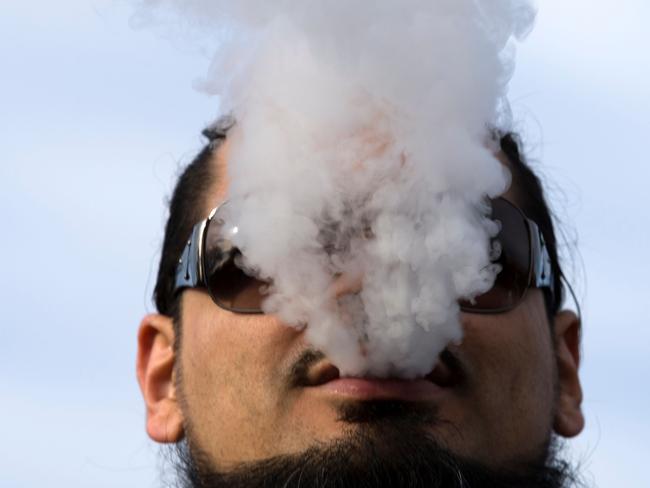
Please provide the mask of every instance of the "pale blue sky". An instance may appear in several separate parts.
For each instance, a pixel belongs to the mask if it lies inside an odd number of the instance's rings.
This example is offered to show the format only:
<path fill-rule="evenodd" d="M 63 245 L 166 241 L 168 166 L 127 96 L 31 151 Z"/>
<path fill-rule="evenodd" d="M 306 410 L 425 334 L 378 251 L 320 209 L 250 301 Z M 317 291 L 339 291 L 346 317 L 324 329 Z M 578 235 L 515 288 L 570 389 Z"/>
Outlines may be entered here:
<path fill-rule="evenodd" d="M 141 315 L 153 309 L 150 298 L 164 221 L 164 198 L 169 194 L 179 162 L 187 162 L 201 145 L 200 129 L 217 114 L 217 103 L 192 89 L 192 80 L 203 74 L 208 61 L 186 45 L 169 42 L 148 31 L 133 31 L 129 26 L 128 0 L 64 0 L 56 2 L 7 0 L 0 7 L 0 221 L 4 223 L 0 249 L 3 260 L 0 284 L 2 315 L 0 330 L 0 411 L 1 415 L 0 484 L 4 487 L 158 487 L 158 449 L 144 434 L 144 412 L 134 376 L 135 333 Z M 644 464 L 650 456 L 649 390 L 650 314 L 648 307 L 649 177 L 647 150 L 650 136 L 650 4 L 642 0 L 544 0 L 535 32 L 519 50 L 519 62 L 511 93 L 514 112 L 534 158 L 551 186 L 553 202 L 571 234 L 577 232 L 581 275 L 577 279 L 585 319 L 583 376 L 587 430 L 571 444 L 571 456 L 580 460 L 598 487 L 644 487 L 650 484 Z"/>

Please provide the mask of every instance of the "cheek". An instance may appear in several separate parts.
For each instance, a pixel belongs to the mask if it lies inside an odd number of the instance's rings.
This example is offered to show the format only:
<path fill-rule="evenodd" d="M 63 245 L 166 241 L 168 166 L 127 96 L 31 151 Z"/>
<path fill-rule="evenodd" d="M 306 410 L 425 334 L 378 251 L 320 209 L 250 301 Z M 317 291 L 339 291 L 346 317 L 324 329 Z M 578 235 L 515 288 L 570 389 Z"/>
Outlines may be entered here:
<path fill-rule="evenodd" d="M 532 296 L 532 302 L 527 301 L 511 312 L 493 316 L 465 315 L 463 319 L 465 334 L 463 342 L 457 350 L 468 370 L 468 382 L 465 391 L 468 403 L 472 405 L 469 424 L 481 430 L 485 443 L 479 447 L 484 452 L 498 453 L 505 459 L 522 450 L 522 444 L 540 450 L 547 440 L 551 430 L 554 398 L 554 383 L 553 352 L 549 327 L 543 307 L 538 309 Z"/>
<path fill-rule="evenodd" d="M 216 307 L 207 296 L 194 292 L 183 297 L 183 330 L 181 350 L 182 404 L 191 439 L 216 460 L 255 458 L 265 437 L 272 437 L 272 432 L 266 432 L 281 416 L 280 408 L 283 376 L 282 368 L 299 337 L 299 332 L 282 325 L 271 317 L 255 315 L 233 315 Z"/>

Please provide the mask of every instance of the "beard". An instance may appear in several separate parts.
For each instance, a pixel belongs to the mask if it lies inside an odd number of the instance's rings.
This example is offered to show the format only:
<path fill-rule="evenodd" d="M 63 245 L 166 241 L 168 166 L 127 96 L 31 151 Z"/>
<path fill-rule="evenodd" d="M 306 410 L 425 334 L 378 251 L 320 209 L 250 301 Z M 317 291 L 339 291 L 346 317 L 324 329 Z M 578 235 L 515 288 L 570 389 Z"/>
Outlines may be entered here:
<path fill-rule="evenodd" d="M 442 445 L 424 427 L 436 421 L 435 414 L 430 408 L 399 401 L 370 401 L 346 404 L 339 409 L 339 420 L 351 426 L 341 439 L 317 444 L 303 452 L 242 464 L 228 472 L 215 469 L 208 456 L 192 440 L 192 428 L 186 429 L 186 439 L 174 446 L 171 457 L 179 487 L 186 488 L 255 487 L 292 487 L 329 488 L 344 487 L 475 488 L 495 487 L 558 488 L 579 485 L 578 478 L 571 466 L 559 458 L 559 443 L 553 435 L 536 458 L 514 461 L 507 467 L 496 468 L 456 455 Z"/>

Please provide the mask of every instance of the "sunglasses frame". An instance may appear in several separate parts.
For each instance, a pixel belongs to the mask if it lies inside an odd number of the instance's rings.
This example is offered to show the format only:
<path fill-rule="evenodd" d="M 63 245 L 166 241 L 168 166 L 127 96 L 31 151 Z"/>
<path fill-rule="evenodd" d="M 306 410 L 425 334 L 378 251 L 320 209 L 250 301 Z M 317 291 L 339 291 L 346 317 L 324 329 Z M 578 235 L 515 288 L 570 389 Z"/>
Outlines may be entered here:
<path fill-rule="evenodd" d="M 213 296 L 207 284 L 205 273 L 205 237 L 209 225 L 220 209 L 228 201 L 224 201 L 210 212 L 209 216 L 195 225 L 178 262 L 176 271 L 174 295 L 187 288 L 205 288 L 216 305 L 228 311 L 241 314 L 264 314 L 261 310 L 242 309 L 234 307 L 229 307 L 219 302 L 217 298 Z M 543 235 L 535 222 L 527 217 L 521 209 L 505 198 L 501 197 L 494 200 L 500 200 L 505 202 L 521 215 L 528 231 L 529 253 L 528 277 L 527 285 L 522 294 L 516 301 L 509 305 L 498 308 L 484 309 L 460 305 L 462 312 L 480 314 L 501 314 L 513 309 L 526 298 L 527 290 L 532 287 L 549 289 L 550 293 L 554 297 L 554 281 L 550 256 Z"/>
<path fill-rule="evenodd" d="M 528 234 L 529 252 L 529 259 L 527 284 L 523 292 L 519 298 L 511 304 L 502 307 L 494 308 L 487 308 L 469 307 L 461 305 L 461 311 L 468 313 L 483 314 L 498 314 L 505 313 L 517 307 L 526 297 L 528 290 L 532 287 L 542 289 L 548 289 L 553 298 L 555 296 L 554 285 L 554 279 L 551 260 L 543 234 L 539 229 L 538 225 L 532 219 L 528 218 L 520 208 L 510 201 L 503 197 L 499 197 L 493 200 L 498 200 L 504 202 L 521 216 L 526 226 Z"/>

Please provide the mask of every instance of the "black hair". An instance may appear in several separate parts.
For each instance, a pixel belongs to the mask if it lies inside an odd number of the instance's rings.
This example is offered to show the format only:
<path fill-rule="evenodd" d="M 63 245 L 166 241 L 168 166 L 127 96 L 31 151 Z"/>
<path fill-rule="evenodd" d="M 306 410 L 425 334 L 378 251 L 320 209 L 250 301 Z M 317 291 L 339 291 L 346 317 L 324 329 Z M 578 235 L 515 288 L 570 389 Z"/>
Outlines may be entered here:
<path fill-rule="evenodd" d="M 227 132 L 233 124 L 232 118 L 224 117 L 205 129 L 202 134 L 209 140 L 195 158 L 182 171 L 177 181 L 169 203 L 169 214 L 166 225 L 156 284 L 154 290 L 154 302 L 159 313 L 173 318 L 177 334 L 180 315 L 180 297 L 174 293 L 176 272 L 178 261 L 195 224 L 205 218 L 202 212 L 208 194 L 218 177 L 213 157 L 225 139 Z"/>
<path fill-rule="evenodd" d="M 513 133 L 506 133 L 499 136 L 501 150 L 507 157 L 512 174 L 513 183 L 512 187 L 515 195 L 516 202 L 526 216 L 536 223 L 543 236 L 549 254 L 554 281 L 552 294 L 547 288 L 544 295 L 550 322 L 559 311 L 563 303 L 565 293 L 564 284 L 565 280 L 558 253 L 558 244 L 555 231 L 553 214 L 547 202 L 541 181 L 524 157 L 521 151 L 521 144 L 517 135 Z"/>
<path fill-rule="evenodd" d="M 178 260 L 194 225 L 205 217 L 201 214 L 208 193 L 218 177 L 213 159 L 215 153 L 225 139 L 227 132 L 233 124 L 232 118 L 223 118 L 202 132 L 209 141 L 190 164 L 183 170 L 177 182 L 169 204 L 169 215 L 166 226 L 156 285 L 154 291 L 154 300 L 159 313 L 172 317 L 177 330 L 180 316 L 179 297 L 174 293 L 175 275 Z M 500 146 L 510 163 L 517 203 L 526 215 L 537 223 L 548 247 L 554 279 L 554 294 L 545 293 L 546 306 L 551 324 L 553 316 L 560 310 L 564 297 L 563 274 L 557 251 L 557 243 L 552 214 L 545 198 L 542 184 L 522 155 L 518 138 L 514 133 L 496 134 L 500 142 Z"/>

